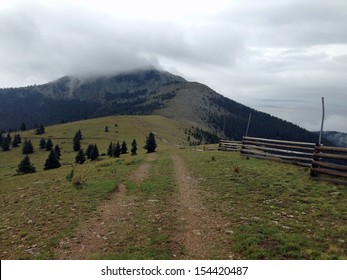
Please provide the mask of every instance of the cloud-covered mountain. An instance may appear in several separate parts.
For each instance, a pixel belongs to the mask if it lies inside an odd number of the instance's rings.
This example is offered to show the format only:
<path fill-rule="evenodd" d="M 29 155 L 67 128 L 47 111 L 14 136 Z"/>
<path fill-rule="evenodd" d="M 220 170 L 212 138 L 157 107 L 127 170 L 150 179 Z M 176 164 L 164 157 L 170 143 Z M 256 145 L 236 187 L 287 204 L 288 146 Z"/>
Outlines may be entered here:
<path fill-rule="evenodd" d="M 249 115 L 252 114 L 252 119 L 249 131 L 250 136 L 313 142 L 317 141 L 317 135 L 288 122 L 245 106 L 219 94 L 203 84 L 187 81 L 183 78 L 164 71 L 160 71 L 153 69 L 148 69 L 111 76 L 87 78 L 79 78 L 66 76 L 47 84 L 17 88 L 0 89 L 0 129 L 18 129 L 23 121 L 29 128 L 36 124 L 51 124 L 110 115 L 129 114 L 156 114 L 172 118 L 216 133 L 222 137 L 234 139 L 241 139 L 245 132 Z"/>

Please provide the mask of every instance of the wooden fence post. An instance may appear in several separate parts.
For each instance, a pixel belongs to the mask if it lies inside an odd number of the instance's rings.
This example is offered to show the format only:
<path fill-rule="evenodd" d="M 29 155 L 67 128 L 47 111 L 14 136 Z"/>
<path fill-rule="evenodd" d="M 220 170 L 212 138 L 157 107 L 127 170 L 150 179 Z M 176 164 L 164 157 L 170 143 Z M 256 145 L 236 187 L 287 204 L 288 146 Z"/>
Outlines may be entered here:
<path fill-rule="evenodd" d="M 245 148 L 244 144 L 245 146 L 245 137 L 243 137 L 242 140 L 242 145 L 240 150 L 240 154 L 244 154 L 244 151 L 243 151 Z"/>
<path fill-rule="evenodd" d="M 319 161 L 319 159 L 320 159 L 318 155 L 319 151 L 320 144 L 318 143 L 316 143 L 316 144 L 313 155 L 313 159 L 311 169 L 310 176 L 313 177 L 317 177 L 318 175 L 319 174 L 315 171 L 313 171 L 313 169 L 318 167 L 318 165 L 314 164 L 315 161 Z"/>

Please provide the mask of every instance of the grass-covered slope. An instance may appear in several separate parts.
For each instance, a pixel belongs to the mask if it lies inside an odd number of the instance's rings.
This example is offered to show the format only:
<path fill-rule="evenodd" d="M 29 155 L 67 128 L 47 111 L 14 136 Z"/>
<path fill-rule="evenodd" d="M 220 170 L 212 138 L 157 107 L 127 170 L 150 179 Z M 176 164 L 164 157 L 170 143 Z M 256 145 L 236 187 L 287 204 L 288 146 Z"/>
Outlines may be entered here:
<path fill-rule="evenodd" d="M 185 125 L 160 116 L 122 116 L 94 119 L 46 127 L 46 133 L 37 137 L 32 130 L 21 133 L 22 138 L 32 139 L 36 151 L 29 157 L 38 172 L 32 174 L 16 176 L 16 169 L 23 156 L 19 147 L 6 152 L 0 151 L 0 259 L 50 259 L 73 258 L 110 259 L 188 259 L 194 256 L 184 237 L 195 234 L 191 240 L 197 243 L 197 248 L 204 252 L 204 258 L 217 259 L 237 258 L 242 259 L 347 259 L 347 234 L 346 219 L 347 191 L 345 187 L 309 180 L 309 170 L 295 166 L 254 159 L 243 159 L 238 153 L 222 152 L 198 152 L 180 148 L 178 144 L 186 144 Z M 110 142 L 126 140 L 129 150 L 132 139 L 136 139 L 138 144 L 138 156 L 127 154 L 118 159 L 101 156 L 98 160 L 80 165 L 73 165 L 76 153 L 72 148 L 72 139 L 79 128 L 83 134 L 82 147 L 84 151 L 88 144 L 97 144 L 100 154 L 105 153 Z M 43 172 L 43 165 L 49 153 L 38 149 L 40 137 L 49 138 L 62 148 L 61 168 Z M 142 148 L 149 131 L 155 132 L 158 145 L 156 153 L 148 156 Z M 183 158 L 186 164 L 177 169 L 177 158 Z M 195 209 L 185 209 L 187 201 L 195 205 Z M 82 245 L 90 249 L 80 253 Z M 205 227 L 195 229 L 193 224 Z M 204 235 L 212 237 L 205 241 Z M 205 226 L 200 220 L 207 221 Z M 109 132 L 104 132 L 107 125 Z M 190 188 L 190 181 L 194 187 Z M 119 190 L 121 184 L 124 188 Z"/>
<path fill-rule="evenodd" d="M 250 158 L 249 160 L 233 152 L 212 152 L 202 153 L 191 152 L 182 154 L 193 170 L 193 174 L 201 179 L 201 189 L 210 208 L 221 213 L 229 219 L 233 229 L 230 233 L 230 243 L 235 256 L 244 259 L 347 259 L 347 227 L 346 223 L 347 215 L 346 205 L 347 201 L 347 190 L 345 186 L 339 186 L 311 180 L 307 168 Z"/>
<path fill-rule="evenodd" d="M 1 223 L 0 255 L 1 259 L 16 258 L 40 258 L 49 259 L 54 257 L 53 251 L 59 239 L 73 234 L 74 230 L 79 223 L 85 221 L 102 201 L 108 198 L 108 194 L 115 189 L 120 182 L 124 182 L 144 160 L 146 154 L 143 148 L 146 137 L 151 130 L 156 133 L 159 153 L 165 149 L 165 143 L 179 144 L 185 143 L 184 126 L 177 122 L 158 116 L 122 116 L 94 119 L 46 127 L 46 133 L 42 135 L 36 135 L 33 130 L 19 133 L 23 139 L 31 139 L 35 150 L 29 157 L 38 172 L 31 174 L 15 176 L 17 167 L 24 156 L 21 151 L 21 145 L 6 152 L 0 151 L 0 191 L 1 207 L 0 211 Z M 83 134 L 82 147 L 85 152 L 87 144 L 97 144 L 100 154 L 106 153 L 110 142 L 126 141 L 128 148 L 129 154 L 122 155 L 120 159 L 116 159 L 103 156 L 93 163 L 89 161 L 82 165 L 74 165 L 74 173 L 71 183 L 68 179 L 71 175 L 76 154 L 73 150 L 72 139 L 79 128 Z M 39 141 L 42 137 L 46 139 L 51 138 L 54 145 L 58 144 L 62 150 L 61 163 L 63 167 L 43 172 L 43 167 L 49 152 L 39 149 Z M 131 143 L 134 138 L 138 144 L 138 156 L 130 156 Z M 83 182 L 83 189 L 76 189 L 73 184 L 74 180 Z M 104 132 L 107 125 L 109 132 Z"/>

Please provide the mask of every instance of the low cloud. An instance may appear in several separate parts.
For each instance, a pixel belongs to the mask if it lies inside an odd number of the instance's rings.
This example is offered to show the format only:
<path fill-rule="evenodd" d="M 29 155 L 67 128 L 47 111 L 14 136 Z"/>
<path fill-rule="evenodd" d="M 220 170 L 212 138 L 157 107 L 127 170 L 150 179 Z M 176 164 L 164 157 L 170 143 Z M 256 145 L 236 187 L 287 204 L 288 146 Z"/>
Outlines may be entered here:
<path fill-rule="evenodd" d="M 154 0 L 144 3 L 133 0 L 129 2 L 100 0 L 97 6 L 94 1 L 73 1 L 5 0 L 4 5 L 0 9 L 0 87 L 19 86 L 50 81 L 65 75 L 99 75 L 116 73 L 142 67 L 153 66 L 165 69 L 181 75 L 188 79 L 204 83 L 220 93 L 237 101 L 296 123 L 310 129 L 316 126 L 320 113 L 320 97 L 325 96 L 328 110 L 336 117 L 325 126 L 330 130 L 334 129 L 347 132 L 347 128 L 344 121 L 347 116 L 346 82 L 347 78 L 347 3 L 343 0 L 320 1 L 306 0 L 302 1 L 296 0 L 280 1 L 268 0 L 259 2 L 249 1 L 221 1 L 212 7 L 209 1 L 182 1 L 169 4 L 170 9 Z"/>

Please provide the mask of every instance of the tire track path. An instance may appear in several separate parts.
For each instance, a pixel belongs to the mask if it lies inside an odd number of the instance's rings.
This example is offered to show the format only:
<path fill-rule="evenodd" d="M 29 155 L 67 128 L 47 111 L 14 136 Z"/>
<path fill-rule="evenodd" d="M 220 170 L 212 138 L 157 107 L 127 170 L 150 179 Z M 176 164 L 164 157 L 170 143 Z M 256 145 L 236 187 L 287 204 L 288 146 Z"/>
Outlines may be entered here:
<path fill-rule="evenodd" d="M 174 245 L 173 254 L 176 259 L 210 259 L 215 258 L 224 259 L 228 259 L 232 258 L 232 254 L 226 245 L 228 235 L 230 231 L 226 230 L 230 227 L 230 222 L 225 219 L 220 217 L 217 213 L 210 211 L 204 204 L 200 196 L 198 182 L 189 172 L 183 159 L 177 155 L 172 155 L 171 158 L 173 161 L 175 173 L 175 177 L 178 188 L 176 211 L 178 219 L 178 228 L 174 233 L 172 239 Z"/>
<path fill-rule="evenodd" d="M 98 208 L 94 216 L 79 227 L 75 236 L 71 238 L 65 238 L 60 241 L 55 252 L 55 259 L 94 259 L 93 254 L 98 253 L 103 253 L 111 251 L 116 251 L 126 245 L 127 236 L 130 232 L 134 232 L 135 228 L 132 228 L 133 213 L 136 211 L 137 203 L 136 197 L 126 195 L 126 186 L 123 184 L 119 184 L 114 192 L 110 196 L 110 200 L 102 203 Z M 137 170 L 130 176 L 130 180 L 137 184 L 139 184 L 148 177 L 153 161 L 157 158 L 155 154 L 149 154 L 146 162 L 139 166 Z M 111 238 L 112 242 L 108 242 Z"/>

